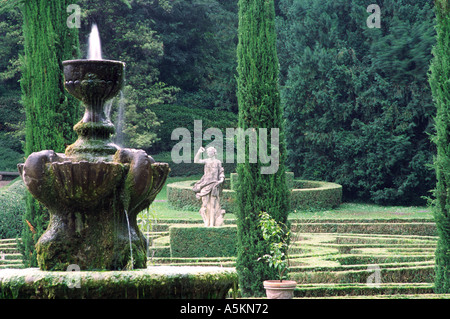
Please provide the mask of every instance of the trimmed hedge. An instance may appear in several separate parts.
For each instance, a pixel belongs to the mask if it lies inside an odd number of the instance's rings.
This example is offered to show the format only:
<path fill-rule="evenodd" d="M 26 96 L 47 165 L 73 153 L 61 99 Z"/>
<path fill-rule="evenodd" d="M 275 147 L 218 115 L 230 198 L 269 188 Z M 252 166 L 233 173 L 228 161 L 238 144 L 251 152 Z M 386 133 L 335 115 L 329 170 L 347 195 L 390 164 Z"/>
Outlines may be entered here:
<path fill-rule="evenodd" d="M 171 257 L 231 257 L 236 255 L 237 227 L 233 225 L 217 227 L 210 227 L 185 225 L 183 226 L 172 226 L 169 231 L 170 237 L 170 241 Z"/>
<path fill-rule="evenodd" d="M 366 283 L 368 278 L 371 273 L 366 270 L 348 270 L 346 271 L 323 271 L 290 273 L 290 279 L 296 281 L 300 284 L 305 283 Z M 389 282 L 394 283 L 432 283 L 434 280 L 434 266 L 430 265 L 410 267 L 405 267 L 383 268 L 380 264 L 380 275 L 384 284 Z"/>
<path fill-rule="evenodd" d="M 26 188 L 21 178 L 17 178 L 8 185 L 0 189 L 0 239 L 15 238 L 21 235 L 23 225 L 22 218 L 26 208 L 25 198 Z"/>
<path fill-rule="evenodd" d="M 177 209 L 187 209 L 196 210 L 200 209 L 201 205 L 201 200 L 197 199 L 194 192 L 192 190 L 193 185 L 198 181 L 187 180 L 189 181 L 184 181 L 168 184 L 166 188 L 168 201 L 171 206 Z M 228 213 L 233 213 L 235 208 L 234 207 L 234 191 L 224 188 L 222 192 L 222 196 L 220 200 L 221 205 L 224 210 Z M 224 183 L 224 187 L 229 187 L 230 179 L 226 179 Z"/>
<path fill-rule="evenodd" d="M 294 173 L 292 172 L 285 172 L 286 176 L 285 178 L 288 189 L 293 189 L 294 187 Z M 238 185 L 238 174 L 236 173 L 231 173 L 230 176 L 230 186 L 229 188 L 234 191 L 237 189 Z M 303 187 L 299 187 L 297 188 L 301 188 Z"/>
<path fill-rule="evenodd" d="M 300 298 L 313 297 L 317 297 L 342 296 L 346 297 L 351 296 L 364 296 L 383 295 L 383 299 L 387 295 L 410 294 L 429 294 L 433 293 L 433 285 L 429 283 L 393 283 L 380 284 L 375 287 L 364 284 L 349 284 L 314 284 L 298 285 L 294 292 L 294 297 Z"/>
<path fill-rule="evenodd" d="M 290 203 L 291 201 L 291 209 L 296 210 L 304 210 L 327 209 L 334 208 L 340 205 L 342 201 L 342 186 L 338 184 L 328 182 L 299 180 L 293 180 L 294 188 L 291 192 Z"/>
<path fill-rule="evenodd" d="M 171 169 L 170 174 L 171 177 L 182 176 L 203 175 L 204 171 L 204 165 L 200 165 L 196 163 L 179 163 L 175 164 L 173 161 L 169 160 L 170 161 L 166 161 Z M 236 164 L 234 163 L 222 163 L 222 165 L 225 171 L 232 171 L 236 170 Z"/>
<path fill-rule="evenodd" d="M 237 287 L 238 277 L 236 272 L 233 268 L 211 267 L 194 267 L 158 266 L 139 270 L 123 271 L 42 271 L 36 268 L 0 270 L 0 299 L 145 299 L 222 299 L 226 298 L 230 290 Z"/>
<path fill-rule="evenodd" d="M 290 196 L 291 210 L 304 210 L 327 209 L 333 208 L 339 206 L 342 200 L 342 186 L 334 183 L 316 181 L 294 180 L 292 174 L 286 174 L 286 181 L 294 187 L 291 191 Z M 201 207 L 201 201 L 196 198 L 192 188 L 196 181 L 183 181 L 181 182 L 171 183 L 167 185 L 167 198 L 171 206 L 177 209 L 189 209 L 196 210 Z M 230 179 L 226 179 L 222 194 L 221 203 L 222 207 L 228 213 L 234 213 L 236 208 L 235 201 L 235 191 L 237 184 L 237 174 L 231 173 Z"/>
<path fill-rule="evenodd" d="M 369 222 L 365 223 L 357 222 L 337 222 L 297 223 L 292 223 L 292 231 L 300 231 L 306 233 L 333 233 L 376 234 L 407 235 L 411 234 L 423 236 L 437 236 L 436 224 L 432 222 L 410 222 L 406 221 L 402 223 L 388 222 L 375 222 L 373 223 Z"/>

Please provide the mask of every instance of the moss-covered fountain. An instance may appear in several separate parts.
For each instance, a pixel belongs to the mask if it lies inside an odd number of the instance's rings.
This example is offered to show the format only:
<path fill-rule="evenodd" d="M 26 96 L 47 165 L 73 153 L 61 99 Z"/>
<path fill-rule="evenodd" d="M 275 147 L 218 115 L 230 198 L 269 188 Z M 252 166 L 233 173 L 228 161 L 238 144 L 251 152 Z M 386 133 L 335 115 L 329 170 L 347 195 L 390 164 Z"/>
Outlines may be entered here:
<path fill-rule="evenodd" d="M 234 269 L 227 269 L 196 267 L 147 267 L 147 241 L 138 228 L 136 218 L 138 213 L 150 205 L 163 186 L 170 171 L 168 163 L 158 163 L 142 150 L 122 148 L 110 141 L 115 128 L 105 113 L 105 102 L 115 97 L 122 88 L 124 76 L 124 62 L 99 59 L 101 60 L 72 60 L 63 62 L 65 80 L 64 85 L 69 93 L 84 103 L 85 109 L 84 116 L 74 129 L 78 135 L 78 141 L 67 147 L 64 154 L 46 150 L 31 154 L 24 163 L 17 166 L 28 191 L 49 210 L 50 218 L 49 226 L 36 245 L 39 268 L 23 269 L 8 269 L 0 271 L 0 298 L 223 298 L 237 279 Z"/>
<path fill-rule="evenodd" d="M 139 212 L 150 205 L 164 184 L 169 172 L 168 164 L 156 162 L 142 150 L 123 149 L 111 142 L 110 137 L 114 132 L 114 126 L 106 116 L 104 110 L 104 104 L 119 92 L 123 82 L 124 64 L 118 61 L 100 60 L 73 60 L 63 62 L 66 89 L 84 104 L 86 110 L 83 118 L 74 128 L 79 137 L 77 141 L 66 148 L 65 154 L 58 154 L 50 150 L 46 150 L 30 154 L 25 163 L 18 166 L 26 187 L 32 195 L 48 208 L 51 216 L 49 226 L 36 245 L 39 266 L 41 270 L 65 271 L 70 264 L 78 265 L 81 270 L 116 270 L 146 268 L 146 241 L 137 227 L 136 217 Z"/>

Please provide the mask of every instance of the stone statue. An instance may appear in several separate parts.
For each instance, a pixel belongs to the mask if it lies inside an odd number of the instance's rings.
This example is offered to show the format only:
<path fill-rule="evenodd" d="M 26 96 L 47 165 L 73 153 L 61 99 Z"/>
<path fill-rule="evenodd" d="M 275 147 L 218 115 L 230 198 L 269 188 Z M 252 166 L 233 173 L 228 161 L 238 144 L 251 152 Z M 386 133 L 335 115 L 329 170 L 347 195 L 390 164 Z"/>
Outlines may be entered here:
<path fill-rule="evenodd" d="M 221 161 L 216 158 L 217 150 L 213 147 L 208 147 L 206 150 L 208 157 L 207 159 L 201 159 L 201 153 L 205 152 L 205 148 L 201 147 L 198 151 L 194 158 L 194 163 L 205 164 L 204 170 L 204 174 L 198 182 L 194 184 L 193 190 L 196 194 L 197 198 L 202 200 L 202 204 L 200 212 L 206 227 L 223 226 L 225 210 L 221 209 L 220 200 L 222 185 L 225 179 L 224 169 L 221 164 Z"/>

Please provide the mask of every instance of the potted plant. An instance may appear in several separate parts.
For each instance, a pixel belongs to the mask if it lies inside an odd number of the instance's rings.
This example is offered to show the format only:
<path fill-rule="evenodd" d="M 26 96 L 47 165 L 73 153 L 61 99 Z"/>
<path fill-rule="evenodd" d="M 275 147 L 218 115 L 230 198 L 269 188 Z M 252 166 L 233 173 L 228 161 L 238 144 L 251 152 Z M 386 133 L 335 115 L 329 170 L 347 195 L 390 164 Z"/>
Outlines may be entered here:
<path fill-rule="evenodd" d="M 260 215 L 260 221 L 259 225 L 264 239 L 269 242 L 269 249 L 270 253 L 258 258 L 258 260 L 266 260 L 270 266 L 278 271 L 278 280 L 265 280 L 263 283 L 266 290 L 266 294 L 269 299 L 292 299 L 294 291 L 297 284 L 296 281 L 287 280 L 287 273 L 289 269 L 289 264 L 288 251 L 290 232 L 286 225 L 277 223 L 267 212 L 262 212 Z"/>

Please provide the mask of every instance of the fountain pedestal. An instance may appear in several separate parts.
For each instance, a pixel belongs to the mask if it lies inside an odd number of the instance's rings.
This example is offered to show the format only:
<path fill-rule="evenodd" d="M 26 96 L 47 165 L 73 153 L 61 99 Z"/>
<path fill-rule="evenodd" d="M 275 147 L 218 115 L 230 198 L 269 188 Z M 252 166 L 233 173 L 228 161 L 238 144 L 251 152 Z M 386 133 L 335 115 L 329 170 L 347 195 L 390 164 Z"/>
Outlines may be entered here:
<path fill-rule="evenodd" d="M 75 143 L 67 147 L 65 154 L 58 154 L 49 149 L 31 154 L 24 164 L 19 164 L 18 168 L 27 188 L 36 199 L 48 208 L 50 215 L 49 226 L 36 245 L 38 263 L 41 270 L 65 270 L 71 265 L 76 265 L 82 270 L 115 270 L 139 268 L 146 268 L 147 244 L 137 225 L 136 218 L 138 213 L 150 205 L 163 186 L 170 170 L 167 163 L 157 163 L 142 150 L 123 149 L 111 142 L 110 138 L 115 128 L 105 114 L 104 103 L 117 95 L 123 84 L 124 63 L 118 61 L 100 60 L 73 60 L 63 62 L 66 89 L 84 104 L 86 110 L 82 119 L 74 128 L 79 137 Z"/>

